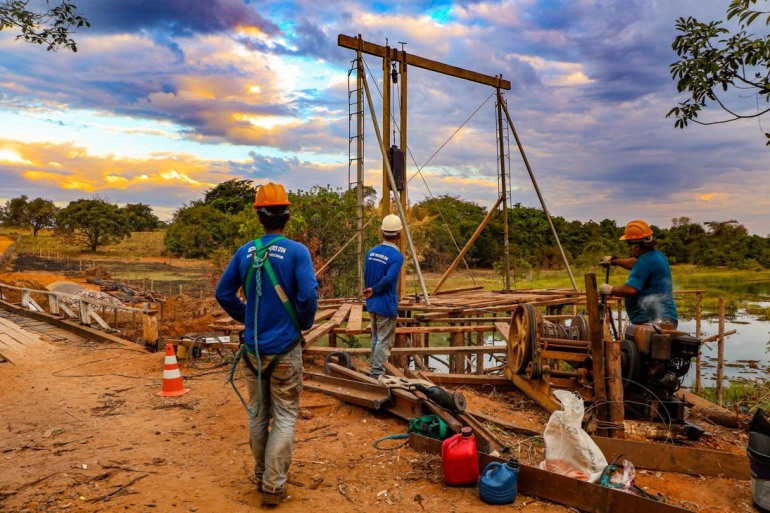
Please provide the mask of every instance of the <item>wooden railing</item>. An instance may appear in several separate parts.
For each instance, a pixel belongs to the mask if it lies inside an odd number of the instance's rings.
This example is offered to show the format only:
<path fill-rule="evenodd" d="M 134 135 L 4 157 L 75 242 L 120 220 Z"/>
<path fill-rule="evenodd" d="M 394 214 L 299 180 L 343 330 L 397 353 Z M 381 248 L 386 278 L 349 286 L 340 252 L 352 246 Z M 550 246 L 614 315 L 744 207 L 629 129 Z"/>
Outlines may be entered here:
<path fill-rule="evenodd" d="M 58 317 L 63 317 L 89 327 L 98 327 L 108 332 L 118 331 L 118 325 L 119 313 L 129 313 L 134 320 L 140 314 L 142 321 L 142 342 L 148 346 L 156 346 L 159 336 L 158 311 L 148 307 L 140 308 L 119 305 L 66 293 L 12 286 L 0 283 L 0 300 L 17 305 L 34 312 L 45 313 Z M 105 312 L 111 310 L 113 314 L 113 327 L 105 319 Z M 45 308 L 33 298 L 33 295 L 39 298 L 44 297 Z M 11 295 L 17 296 L 20 300 L 14 303 L 10 302 Z M 96 312 L 101 309 L 101 316 Z"/>

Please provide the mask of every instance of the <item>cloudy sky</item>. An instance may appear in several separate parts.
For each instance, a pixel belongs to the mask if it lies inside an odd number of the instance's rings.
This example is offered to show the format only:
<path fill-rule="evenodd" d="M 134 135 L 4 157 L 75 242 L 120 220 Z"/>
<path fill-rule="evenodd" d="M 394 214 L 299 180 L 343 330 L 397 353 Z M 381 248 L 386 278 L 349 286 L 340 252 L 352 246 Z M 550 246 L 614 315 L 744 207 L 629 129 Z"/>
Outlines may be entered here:
<path fill-rule="evenodd" d="M 16 40 L 13 31 L 0 31 L 0 203 L 22 194 L 54 200 L 58 204 L 98 195 L 116 203 L 149 203 L 163 220 L 216 184 L 232 178 L 281 182 L 293 191 L 319 185 L 346 188 L 349 182 L 348 71 L 356 54 L 337 45 L 338 34 L 361 35 L 365 41 L 394 46 L 426 58 L 509 80 L 513 87 L 504 93 L 511 117 L 550 212 L 569 220 L 614 219 L 620 224 L 639 217 L 666 228 L 673 218 L 685 216 L 696 222 L 737 220 L 758 235 L 769 235 L 770 187 L 762 126 L 757 120 L 679 130 L 664 116 L 680 99 L 669 73 L 676 18 L 691 16 L 703 21 L 724 19 L 729 0 L 613 0 L 407 1 L 137 0 L 80 0 L 75 2 L 93 26 L 76 34 L 79 52 L 45 52 L 45 48 Z M 447 193 L 491 207 L 498 195 L 494 88 L 410 67 L 409 74 L 409 201 Z M 510 144 L 512 203 L 540 206 L 512 136 Z M 371 113 L 366 112 L 366 184 L 380 188 L 382 170 Z M 365 55 L 370 87 L 380 123 L 382 79 L 381 59 Z M 757 111 L 754 97 L 734 106 L 744 112 Z M 720 118 L 722 113 L 712 108 L 701 119 Z M 752 30 L 766 30 L 761 22 Z"/>

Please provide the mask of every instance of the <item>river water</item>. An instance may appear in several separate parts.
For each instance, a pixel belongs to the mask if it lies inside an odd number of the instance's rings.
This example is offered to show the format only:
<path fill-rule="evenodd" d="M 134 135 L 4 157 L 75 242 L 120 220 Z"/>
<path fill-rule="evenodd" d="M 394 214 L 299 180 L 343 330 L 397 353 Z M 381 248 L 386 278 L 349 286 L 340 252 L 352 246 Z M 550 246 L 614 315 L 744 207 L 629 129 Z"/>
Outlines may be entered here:
<path fill-rule="evenodd" d="M 725 321 L 725 333 L 735 329 L 735 334 L 725 337 L 724 348 L 724 356 L 725 360 L 724 375 L 726 379 L 766 379 L 768 375 L 768 367 L 770 360 L 767 350 L 770 339 L 770 322 L 761 320 L 754 316 L 746 314 L 742 309 L 733 318 Z M 717 341 L 702 345 L 701 350 L 702 371 L 701 376 L 703 386 L 715 386 L 715 381 L 718 350 Z M 701 320 L 701 337 L 705 338 L 718 334 L 719 330 L 718 318 L 709 318 Z M 695 319 L 680 319 L 679 329 L 695 336 Z M 689 373 L 685 376 L 684 385 L 691 386 L 695 378 L 695 365 L 693 364 Z M 760 306 L 770 307 L 770 302 L 762 302 Z"/>

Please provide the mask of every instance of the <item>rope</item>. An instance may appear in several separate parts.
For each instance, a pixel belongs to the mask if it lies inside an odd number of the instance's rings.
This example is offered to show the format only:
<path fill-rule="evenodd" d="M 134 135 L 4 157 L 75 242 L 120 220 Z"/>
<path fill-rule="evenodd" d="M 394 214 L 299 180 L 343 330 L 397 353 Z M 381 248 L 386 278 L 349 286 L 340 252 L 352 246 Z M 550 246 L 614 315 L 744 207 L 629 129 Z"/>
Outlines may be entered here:
<path fill-rule="evenodd" d="M 396 434 L 392 435 L 388 435 L 373 442 L 373 447 L 379 450 L 395 450 L 403 447 L 408 444 L 408 434 Z M 380 443 L 389 440 L 396 440 L 398 439 L 407 439 L 402 442 L 391 447 L 381 447 Z"/>
<path fill-rule="evenodd" d="M 262 286 L 261 271 L 265 261 L 269 255 L 269 251 L 265 251 L 263 258 L 256 258 L 256 252 L 252 263 L 252 267 L 255 277 L 255 287 L 256 291 L 254 303 L 254 337 L 255 353 L 257 361 L 257 380 L 258 406 L 256 411 L 252 412 L 235 385 L 234 380 L 234 374 L 238 363 L 241 358 L 250 358 L 246 352 L 246 345 L 244 344 L 236 354 L 228 376 L 229 381 L 247 412 L 250 418 L 256 418 L 263 404 L 262 387 L 262 363 L 258 346 L 258 316 L 260 299 L 262 295 Z"/>

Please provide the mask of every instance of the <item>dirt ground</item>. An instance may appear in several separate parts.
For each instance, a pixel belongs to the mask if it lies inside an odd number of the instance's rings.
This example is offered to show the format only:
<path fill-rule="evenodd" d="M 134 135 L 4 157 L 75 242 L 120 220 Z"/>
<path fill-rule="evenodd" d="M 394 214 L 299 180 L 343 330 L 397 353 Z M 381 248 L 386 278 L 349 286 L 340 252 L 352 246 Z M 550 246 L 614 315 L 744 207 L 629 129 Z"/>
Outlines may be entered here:
<path fill-rule="evenodd" d="M 260 507 L 259 495 L 251 478 L 252 459 L 247 444 L 246 413 L 227 380 L 228 367 L 205 369 L 191 367 L 180 357 L 179 363 L 188 393 L 178 397 L 160 397 L 164 353 L 147 353 L 142 347 L 66 340 L 50 340 L 27 364 L 0 363 L 0 513 L 75 511 L 92 512 L 244 512 Z M 415 452 L 407 446 L 396 450 L 377 450 L 372 444 L 383 436 L 406 432 L 407 423 L 384 412 L 376 412 L 343 403 L 329 396 L 304 390 L 288 487 L 290 497 L 276 511 L 392 512 L 482 512 L 494 507 L 480 501 L 477 489 L 444 486 L 440 457 Z M 636 483 L 650 493 L 663 493 L 668 504 L 703 513 L 752 512 L 750 481 L 697 477 L 639 470 Z M 520 426 L 542 431 L 549 416 L 521 393 L 463 390 L 469 408 Z M 714 435 L 692 446 L 745 454 L 746 434 L 710 425 L 705 419 L 689 419 Z M 542 443 L 529 437 L 498 433 L 524 465 L 536 465 L 542 458 Z M 529 513 L 577 511 L 520 493 L 513 505 L 500 507 Z M 64 278 L 42 274 L 24 278 L 44 284 Z M 306 369 L 318 372 L 322 361 L 307 359 Z M 18 278 L 2 274 L 0 281 Z"/>

